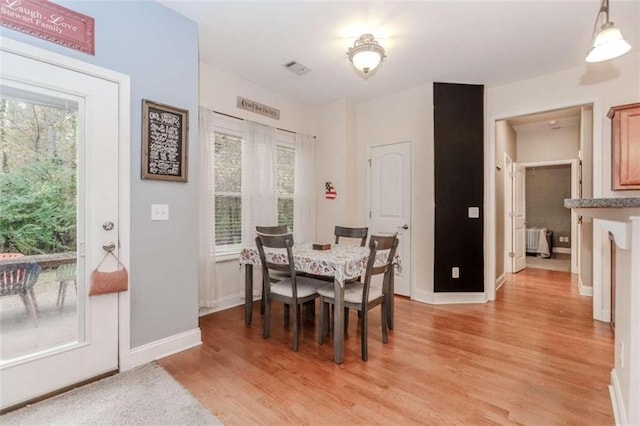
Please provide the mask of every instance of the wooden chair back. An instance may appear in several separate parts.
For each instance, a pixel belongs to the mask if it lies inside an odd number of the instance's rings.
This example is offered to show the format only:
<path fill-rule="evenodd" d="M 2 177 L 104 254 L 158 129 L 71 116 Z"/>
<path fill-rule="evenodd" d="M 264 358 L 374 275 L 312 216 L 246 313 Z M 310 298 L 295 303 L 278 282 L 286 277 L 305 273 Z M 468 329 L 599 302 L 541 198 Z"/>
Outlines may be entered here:
<path fill-rule="evenodd" d="M 366 227 L 354 228 L 338 226 L 335 226 L 334 232 L 335 238 L 335 243 L 338 244 L 341 237 L 350 238 L 361 238 L 360 246 L 365 247 L 366 241 L 368 234 L 368 228 Z"/>
<path fill-rule="evenodd" d="M 256 230 L 258 234 L 278 235 L 287 234 L 287 228 L 286 224 L 281 226 L 256 226 Z"/>
<path fill-rule="evenodd" d="M 383 294 L 387 294 L 390 273 L 393 273 L 393 264 L 395 255 L 399 241 L 396 234 L 387 236 L 372 235 L 369 244 L 370 251 L 366 269 L 364 283 L 362 304 L 365 311 L 367 305 L 372 276 L 384 274 L 383 283 Z M 384 264 L 375 265 L 375 263 L 378 251 L 383 251 L 389 249 L 389 253 Z"/>
<path fill-rule="evenodd" d="M 293 234 L 276 235 L 258 234 L 255 240 L 263 267 L 263 280 L 267 294 L 271 283 L 269 270 L 288 272 L 291 278 L 293 298 L 297 300 L 297 293 L 295 275 L 296 277 L 292 251 L 293 243 Z M 287 264 L 268 261 L 265 252 L 265 248 L 284 249 L 285 253 L 276 256 L 284 256 Z"/>

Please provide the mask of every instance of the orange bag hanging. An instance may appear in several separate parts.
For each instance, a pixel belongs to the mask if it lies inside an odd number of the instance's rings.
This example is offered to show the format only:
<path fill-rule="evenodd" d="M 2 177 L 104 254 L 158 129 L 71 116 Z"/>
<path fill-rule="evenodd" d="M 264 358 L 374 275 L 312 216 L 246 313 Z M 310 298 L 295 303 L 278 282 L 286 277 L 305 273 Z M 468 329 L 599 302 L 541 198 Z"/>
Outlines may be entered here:
<path fill-rule="evenodd" d="M 128 273 L 125 267 L 115 255 L 110 251 L 105 254 L 105 255 L 101 261 L 91 274 L 89 296 L 92 296 L 117 292 L 126 291 L 128 290 Z M 107 257 L 109 255 L 113 256 L 122 268 L 112 272 L 103 272 L 99 271 L 99 268 Z"/>

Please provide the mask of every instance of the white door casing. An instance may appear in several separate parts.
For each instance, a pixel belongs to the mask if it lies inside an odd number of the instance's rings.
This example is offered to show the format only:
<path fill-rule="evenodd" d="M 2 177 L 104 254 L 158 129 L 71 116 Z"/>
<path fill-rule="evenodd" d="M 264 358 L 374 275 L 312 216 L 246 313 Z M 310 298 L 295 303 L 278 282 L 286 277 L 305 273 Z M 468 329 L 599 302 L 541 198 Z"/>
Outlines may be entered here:
<path fill-rule="evenodd" d="M 395 294 L 411 297 L 411 179 L 412 175 L 411 152 L 411 142 L 397 143 L 370 147 L 369 195 L 370 207 L 370 235 L 381 233 L 398 233 L 399 243 L 397 252 L 400 256 L 402 268 L 395 270 Z"/>
<path fill-rule="evenodd" d="M 513 202 L 513 207 L 512 232 L 514 253 L 512 271 L 516 273 L 526 268 L 526 214 L 525 167 L 521 164 L 513 163 L 513 187 L 514 193 L 512 198 Z"/>
<path fill-rule="evenodd" d="M 515 253 L 513 246 L 513 219 L 511 214 L 513 211 L 513 181 L 512 177 L 513 171 L 513 160 L 505 151 L 504 156 L 504 199 L 503 206 L 499 206 L 497 207 L 503 209 L 504 215 L 504 253 L 498 255 L 503 259 L 505 273 L 512 273 L 513 262 L 510 253 Z"/>
<path fill-rule="evenodd" d="M 0 394 L 1 408 L 6 408 L 118 368 L 119 348 L 119 337 L 125 337 L 127 343 L 119 350 L 128 352 L 128 296 L 119 298 L 117 294 L 88 297 L 88 278 L 103 256 L 102 242 L 112 241 L 118 245 L 121 260 L 128 265 L 129 223 L 128 202 L 119 206 L 119 196 L 128 200 L 129 171 L 128 152 L 124 155 L 120 149 L 128 149 L 128 112 L 129 80 L 126 76 L 9 40 L 2 39 L 0 54 L 2 86 L 68 100 L 78 104 L 79 139 L 78 148 L 78 307 L 86 313 L 80 316 L 78 341 L 33 355 L 0 363 Z M 103 229 L 102 223 L 112 221 L 116 227 L 109 231 Z M 105 262 L 101 270 L 114 270 L 116 265 Z M 127 331 L 124 336 L 119 336 L 119 324 Z M 104 74 L 115 78 L 99 78 L 94 74 Z M 82 72 L 77 66 L 96 72 Z M 120 221 L 124 222 L 124 229 L 119 228 Z M 50 57 L 53 63 L 46 62 Z"/>

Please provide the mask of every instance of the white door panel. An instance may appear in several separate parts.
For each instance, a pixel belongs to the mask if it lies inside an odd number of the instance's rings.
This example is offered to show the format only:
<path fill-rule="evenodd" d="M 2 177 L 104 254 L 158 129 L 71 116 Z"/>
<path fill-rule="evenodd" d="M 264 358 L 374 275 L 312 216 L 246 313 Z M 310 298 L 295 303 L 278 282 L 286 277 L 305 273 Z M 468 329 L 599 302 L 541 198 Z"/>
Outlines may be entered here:
<path fill-rule="evenodd" d="M 406 296 L 411 296 L 411 280 L 410 276 L 411 264 L 411 142 L 372 147 L 370 153 L 371 164 L 370 171 L 370 215 L 371 219 L 370 234 L 387 233 L 398 233 L 399 244 L 397 252 L 401 258 L 402 268 L 395 269 L 395 293 Z"/>
<path fill-rule="evenodd" d="M 73 341 L 20 357 L 0 360 L 0 399 L 2 409 L 118 368 L 118 294 L 88 297 L 88 277 L 104 256 L 102 244 L 108 240 L 118 244 L 118 156 L 119 134 L 119 84 L 11 53 L 1 51 L 0 86 L 4 92 L 32 94 L 34 98 L 45 97 L 76 105 L 78 114 L 77 167 L 77 270 L 77 332 Z M 113 262 L 105 262 L 100 270 L 109 271 L 117 268 Z M 112 221 L 115 227 L 111 230 L 103 230 L 102 223 Z M 46 328 L 45 318 L 41 318 L 38 327 Z M 74 291 L 73 286 L 66 291 Z"/>
<path fill-rule="evenodd" d="M 512 270 L 515 273 L 520 271 L 526 268 L 526 213 L 525 184 L 525 167 L 514 162 L 513 167 L 514 184 L 513 187 L 514 191 L 513 202 L 514 202 L 513 232 L 514 244 L 513 244 L 515 255 L 513 259 L 514 264 Z"/>

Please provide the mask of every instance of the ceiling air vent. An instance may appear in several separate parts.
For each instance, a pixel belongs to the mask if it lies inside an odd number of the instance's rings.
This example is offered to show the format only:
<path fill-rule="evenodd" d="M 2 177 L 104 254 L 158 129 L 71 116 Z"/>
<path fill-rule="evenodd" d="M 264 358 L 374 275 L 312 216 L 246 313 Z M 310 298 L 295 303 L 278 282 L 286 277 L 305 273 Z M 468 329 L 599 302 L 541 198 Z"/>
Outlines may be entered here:
<path fill-rule="evenodd" d="M 300 63 L 295 61 L 292 61 L 282 65 L 286 68 L 292 72 L 298 75 L 303 75 L 311 71 L 311 69 L 304 65 Z"/>

